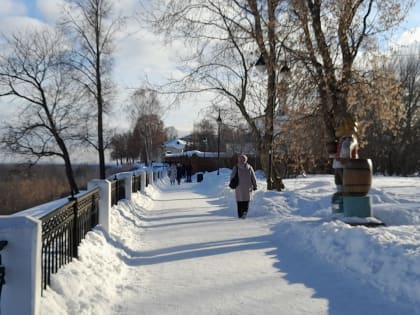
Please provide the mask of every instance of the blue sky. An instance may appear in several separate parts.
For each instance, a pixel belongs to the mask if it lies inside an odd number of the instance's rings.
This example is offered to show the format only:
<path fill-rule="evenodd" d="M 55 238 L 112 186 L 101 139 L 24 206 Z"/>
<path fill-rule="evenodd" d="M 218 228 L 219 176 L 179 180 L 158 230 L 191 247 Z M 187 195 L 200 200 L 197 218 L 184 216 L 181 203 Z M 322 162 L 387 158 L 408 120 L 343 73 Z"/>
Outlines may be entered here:
<path fill-rule="evenodd" d="M 24 0 L 23 2 L 28 9 L 27 14 L 32 17 L 39 18 L 39 13 L 37 8 L 36 1 L 32 0 Z"/>
<path fill-rule="evenodd" d="M 413 31 L 411 36 L 415 36 L 417 39 L 417 41 L 420 41 L 420 1 L 416 0 L 415 6 L 411 9 L 404 22 L 400 25 L 399 30 L 395 33 L 397 33 L 397 40 L 401 39 L 400 35 L 401 36 L 405 34 L 404 33 L 411 31 L 409 30 Z M 404 39 L 409 41 L 409 38 Z M 414 32 L 413 29 L 417 29 Z"/>
<path fill-rule="evenodd" d="M 410 11 L 408 15 L 405 23 L 403 23 L 403 28 L 408 28 L 419 27 L 420 25 L 420 1 L 417 0 L 414 8 L 411 10 Z"/>

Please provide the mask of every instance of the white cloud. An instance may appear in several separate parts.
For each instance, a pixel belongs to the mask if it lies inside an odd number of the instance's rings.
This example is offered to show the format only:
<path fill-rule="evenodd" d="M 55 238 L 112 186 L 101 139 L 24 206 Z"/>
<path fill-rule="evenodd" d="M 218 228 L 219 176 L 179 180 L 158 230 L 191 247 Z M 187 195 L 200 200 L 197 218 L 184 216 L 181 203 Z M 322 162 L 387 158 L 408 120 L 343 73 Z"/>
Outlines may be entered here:
<path fill-rule="evenodd" d="M 65 1 L 63 0 L 37 0 L 37 7 L 44 19 L 51 22 L 55 22 L 61 14 L 62 13 L 62 9 L 65 5 Z"/>
<path fill-rule="evenodd" d="M 139 8 L 139 0 L 118 0 L 120 1 L 116 1 L 112 2 L 114 10 L 119 14 L 126 15 L 131 15 L 135 13 Z"/>
<path fill-rule="evenodd" d="M 412 28 L 402 33 L 402 34 L 397 42 L 397 46 L 405 47 L 414 45 L 418 45 L 420 42 L 420 27 L 415 27 L 417 28 Z"/>
<path fill-rule="evenodd" d="M 175 65 L 171 59 L 171 48 L 165 46 L 156 36 L 143 32 L 128 37 L 118 42 L 116 56 L 116 67 L 118 70 L 118 80 L 124 82 L 128 85 L 145 78 L 146 74 L 154 83 L 162 83 L 164 76 L 174 70 Z"/>
<path fill-rule="evenodd" d="M 24 15 L 27 13 L 27 9 L 25 5 L 20 1 L 14 0 L 1 0 L 0 3 L 0 17 L 12 15 Z"/>
<path fill-rule="evenodd" d="M 39 28 L 44 28 L 49 25 L 37 19 L 25 16 L 10 16 L 8 17 L 4 17 L 0 19 L 0 28 L 3 34 L 9 34 L 30 29 Z"/>
<path fill-rule="evenodd" d="M 117 45 L 117 50 L 115 56 L 115 80 L 121 88 L 120 92 L 128 95 L 132 90 L 130 89 L 140 87 L 146 80 L 156 84 L 162 84 L 169 78 L 179 77 L 182 75 L 177 68 L 178 62 L 175 56 L 184 54 L 186 47 L 181 43 L 177 43 L 170 45 L 165 45 L 161 38 L 145 30 L 142 30 L 130 36 L 120 39 Z M 177 108 L 172 108 L 165 113 L 163 120 L 166 126 L 174 126 L 178 131 L 180 135 L 185 135 L 190 133 L 193 128 L 193 123 L 197 121 L 204 116 L 204 108 L 210 105 L 209 98 L 202 95 L 194 95 L 185 99 Z M 169 100 L 162 99 L 163 106 L 168 106 Z"/>

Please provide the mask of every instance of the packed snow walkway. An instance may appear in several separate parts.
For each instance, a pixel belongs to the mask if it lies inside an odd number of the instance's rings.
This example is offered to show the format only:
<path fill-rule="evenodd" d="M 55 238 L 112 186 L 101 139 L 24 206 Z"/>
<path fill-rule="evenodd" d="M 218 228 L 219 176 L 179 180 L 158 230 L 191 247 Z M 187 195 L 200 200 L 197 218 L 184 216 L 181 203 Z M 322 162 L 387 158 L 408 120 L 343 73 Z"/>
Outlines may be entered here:
<path fill-rule="evenodd" d="M 135 287 L 131 290 L 122 292 L 120 313 L 129 314 L 181 314 L 232 314 L 251 315 L 262 314 L 266 315 L 321 314 L 396 314 L 392 306 L 384 311 L 384 301 L 355 281 L 333 273 L 325 266 L 294 251 L 272 232 L 267 222 L 250 217 L 244 220 L 235 218 L 235 209 L 230 209 L 234 204 L 227 206 L 221 198 L 204 195 L 197 184 L 184 184 L 161 187 L 161 192 L 153 202 L 151 209 L 142 215 L 142 227 L 138 234 L 138 247 L 132 249 L 135 254 L 127 260 L 133 268 L 127 278 Z"/>
<path fill-rule="evenodd" d="M 219 203 L 217 198 L 211 198 L 192 191 L 189 185 L 166 187 L 154 204 L 152 210 L 144 218 L 144 230 L 138 256 L 132 258 L 132 265 L 142 265 L 146 273 L 138 278 L 139 290 L 132 294 L 128 293 L 125 300 L 130 307 L 125 310 L 129 314 L 205 314 L 326 314 L 328 306 L 326 300 L 313 298 L 313 290 L 306 288 L 302 285 L 290 285 L 284 278 L 284 274 L 275 267 L 277 260 L 275 253 L 278 245 L 270 237 L 270 232 L 267 227 L 250 219 L 240 220 L 231 216 L 232 212 Z"/>
<path fill-rule="evenodd" d="M 281 209 L 297 203 L 292 195 L 300 191 L 297 181 L 294 192 L 278 194 L 262 190 L 251 204 L 248 219 L 237 219 L 233 192 L 226 187 L 228 172 L 220 176 L 206 175 L 202 183 L 183 183 L 179 185 L 170 185 L 167 179 L 155 186 L 147 187 L 146 194 L 136 193 L 131 201 L 123 201 L 113 208 L 110 234 L 99 227 L 87 235 L 79 249 L 80 258 L 66 266 L 53 276 L 51 288 L 44 292 L 41 315 L 115 315 L 119 314 L 130 315 L 228 315 L 316 315 L 368 315 L 407 315 L 420 314 L 415 306 L 391 298 L 354 273 L 348 272 L 301 248 L 299 235 L 287 232 L 288 221 L 297 219 Z M 294 222 L 308 231 L 322 223 L 312 219 Z M 308 192 L 309 187 L 323 187 L 319 182 L 311 181 L 303 191 Z M 267 212 L 268 206 L 277 208 L 275 216 Z M 301 211 L 309 212 L 306 205 Z"/>

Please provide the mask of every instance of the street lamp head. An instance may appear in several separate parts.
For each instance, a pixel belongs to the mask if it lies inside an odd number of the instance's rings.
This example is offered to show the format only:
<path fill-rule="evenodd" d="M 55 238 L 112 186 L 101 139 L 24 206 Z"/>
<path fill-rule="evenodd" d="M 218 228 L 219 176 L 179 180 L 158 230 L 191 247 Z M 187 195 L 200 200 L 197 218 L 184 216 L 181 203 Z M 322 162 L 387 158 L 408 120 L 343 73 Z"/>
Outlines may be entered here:
<path fill-rule="evenodd" d="M 261 54 L 256 63 L 255 64 L 255 68 L 261 73 L 265 72 L 266 70 L 266 63 L 262 54 Z M 287 63 L 282 64 L 284 65 L 280 65 L 278 73 L 279 73 L 279 76 L 285 78 L 291 71 L 291 70 L 287 64 Z"/>
<path fill-rule="evenodd" d="M 281 67 L 280 72 L 280 73 L 284 73 L 285 74 L 290 72 L 290 69 L 287 64 L 285 64 Z"/>
<path fill-rule="evenodd" d="M 263 56 L 262 53 L 258 59 L 255 64 L 255 68 L 261 73 L 265 72 L 266 70 L 266 64 Z"/>
<path fill-rule="evenodd" d="M 281 79 L 284 79 L 289 75 L 291 71 L 288 65 L 287 64 L 283 64 L 285 65 L 282 65 L 279 71 L 279 75 Z"/>
<path fill-rule="evenodd" d="M 220 126 L 222 124 L 222 120 L 220 114 L 220 108 L 219 111 L 218 118 L 216 120 L 218 125 Z"/>

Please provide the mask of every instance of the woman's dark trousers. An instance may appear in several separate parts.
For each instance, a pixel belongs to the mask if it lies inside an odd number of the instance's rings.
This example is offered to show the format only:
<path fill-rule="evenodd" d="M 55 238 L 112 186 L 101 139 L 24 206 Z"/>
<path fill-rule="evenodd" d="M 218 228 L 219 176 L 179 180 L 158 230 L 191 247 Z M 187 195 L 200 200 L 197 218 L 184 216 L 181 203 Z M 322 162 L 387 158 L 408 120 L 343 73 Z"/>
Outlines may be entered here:
<path fill-rule="evenodd" d="M 249 201 L 238 201 L 237 204 L 238 218 L 245 218 L 247 214 L 249 205 Z"/>

